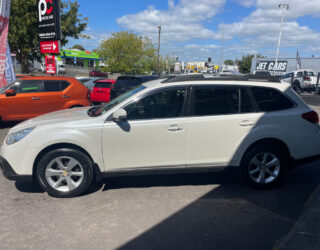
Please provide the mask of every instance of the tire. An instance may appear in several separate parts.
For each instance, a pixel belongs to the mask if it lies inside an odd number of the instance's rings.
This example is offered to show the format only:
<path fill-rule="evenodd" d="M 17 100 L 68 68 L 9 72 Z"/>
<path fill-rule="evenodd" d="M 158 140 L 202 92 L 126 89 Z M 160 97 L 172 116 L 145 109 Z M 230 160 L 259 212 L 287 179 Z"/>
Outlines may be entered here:
<path fill-rule="evenodd" d="M 80 105 L 76 105 L 69 108 L 70 109 L 77 108 L 84 107 Z"/>
<path fill-rule="evenodd" d="M 94 171 L 92 160 L 84 153 L 76 149 L 68 148 L 60 148 L 49 152 L 42 157 L 36 169 L 36 177 L 40 185 L 50 196 L 62 198 L 73 197 L 80 195 L 87 190 L 93 181 Z"/>
<path fill-rule="evenodd" d="M 298 82 L 294 82 L 293 84 L 293 88 L 296 92 L 296 93 L 300 95 L 302 92 L 302 88 L 301 90 L 300 83 Z"/>
<path fill-rule="evenodd" d="M 283 177 L 288 166 L 289 158 L 286 151 L 281 146 L 277 144 L 266 143 L 264 144 L 259 144 L 250 148 L 245 154 L 241 162 L 241 169 L 242 175 L 247 183 L 252 187 L 258 189 L 267 189 L 272 187 L 278 184 Z"/>

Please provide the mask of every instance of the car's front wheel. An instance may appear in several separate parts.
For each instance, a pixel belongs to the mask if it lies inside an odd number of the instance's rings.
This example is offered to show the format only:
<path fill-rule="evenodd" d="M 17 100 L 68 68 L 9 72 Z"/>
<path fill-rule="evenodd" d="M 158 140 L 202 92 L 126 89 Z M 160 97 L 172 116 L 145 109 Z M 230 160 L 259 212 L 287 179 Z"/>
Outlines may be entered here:
<path fill-rule="evenodd" d="M 244 156 L 241 165 L 242 173 L 245 179 L 249 185 L 255 188 L 259 188 L 263 189 L 272 187 L 280 181 L 283 176 L 288 164 L 288 157 L 286 152 L 281 146 L 269 144 L 264 145 L 260 144 L 253 147 L 248 150 Z"/>
<path fill-rule="evenodd" d="M 36 177 L 41 187 L 50 195 L 56 197 L 73 197 L 79 195 L 88 189 L 93 179 L 93 162 L 86 154 L 76 149 L 68 148 L 60 148 L 49 152 L 42 157 L 36 169 Z"/>

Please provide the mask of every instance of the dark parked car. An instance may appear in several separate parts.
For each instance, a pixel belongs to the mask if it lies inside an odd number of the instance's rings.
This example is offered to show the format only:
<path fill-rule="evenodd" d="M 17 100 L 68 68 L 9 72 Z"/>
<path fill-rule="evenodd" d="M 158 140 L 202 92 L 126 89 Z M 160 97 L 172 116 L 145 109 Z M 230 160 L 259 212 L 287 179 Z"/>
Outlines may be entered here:
<path fill-rule="evenodd" d="M 159 77 L 155 76 L 120 76 L 114 84 L 112 89 L 111 90 L 111 99 L 113 99 L 126 92 L 145 82 L 146 82 L 157 79 Z"/>
<path fill-rule="evenodd" d="M 89 75 L 91 77 L 108 77 L 108 74 L 100 71 L 98 70 L 94 70 L 90 72 Z"/>

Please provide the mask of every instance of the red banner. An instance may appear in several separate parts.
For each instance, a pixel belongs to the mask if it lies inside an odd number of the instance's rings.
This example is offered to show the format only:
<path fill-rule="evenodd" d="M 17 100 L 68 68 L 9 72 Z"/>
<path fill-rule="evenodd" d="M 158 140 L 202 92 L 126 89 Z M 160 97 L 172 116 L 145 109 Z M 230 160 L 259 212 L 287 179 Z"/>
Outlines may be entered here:
<path fill-rule="evenodd" d="M 1 0 L 0 5 L 0 87 L 6 86 L 7 82 L 5 78 L 6 59 L 7 45 L 7 39 L 9 22 L 10 4 L 10 0 Z"/>
<path fill-rule="evenodd" d="M 56 74 L 56 69 L 55 56 L 51 55 L 46 55 L 45 57 L 46 69 L 46 73 L 49 74 Z"/>

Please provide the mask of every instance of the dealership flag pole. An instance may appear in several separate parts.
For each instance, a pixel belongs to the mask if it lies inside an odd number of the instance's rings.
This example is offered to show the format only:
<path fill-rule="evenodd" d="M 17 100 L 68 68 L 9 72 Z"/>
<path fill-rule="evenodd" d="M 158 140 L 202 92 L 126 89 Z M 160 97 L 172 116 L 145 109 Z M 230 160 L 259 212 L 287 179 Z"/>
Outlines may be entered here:
<path fill-rule="evenodd" d="M 275 66 L 276 69 L 278 61 L 278 57 L 280 46 L 282 32 L 282 28 L 284 19 L 285 10 L 287 9 L 288 11 L 289 7 L 289 4 L 279 4 L 278 7 L 281 8 L 282 6 L 282 16 L 280 28 L 278 43 L 277 48 L 276 55 Z"/>
<path fill-rule="evenodd" d="M 0 87 L 6 86 L 7 82 L 5 76 L 6 63 L 7 55 L 7 39 L 9 22 L 10 6 L 10 0 L 1 0 L 0 11 Z"/>

